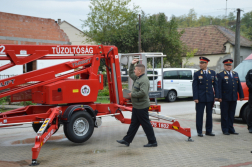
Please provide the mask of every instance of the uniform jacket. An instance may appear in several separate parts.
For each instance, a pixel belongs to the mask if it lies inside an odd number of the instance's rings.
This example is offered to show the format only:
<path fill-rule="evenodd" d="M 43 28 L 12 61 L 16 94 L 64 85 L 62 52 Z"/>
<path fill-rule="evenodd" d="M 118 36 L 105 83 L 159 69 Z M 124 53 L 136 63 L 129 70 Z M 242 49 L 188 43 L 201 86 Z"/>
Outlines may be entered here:
<path fill-rule="evenodd" d="M 198 99 L 200 103 L 201 102 L 212 102 L 214 101 L 214 97 L 213 86 L 215 91 L 215 96 L 217 99 L 219 94 L 218 91 L 218 84 L 216 79 L 216 75 L 215 71 L 208 69 L 208 73 L 207 75 L 203 74 L 203 70 L 199 70 L 194 73 L 193 86 L 193 98 L 194 100 Z"/>
<path fill-rule="evenodd" d="M 134 108 L 138 109 L 142 109 L 146 108 L 150 106 L 149 98 L 148 93 L 149 95 L 149 91 L 150 85 L 148 77 L 144 74 L 142 76 L 138 77 L 134 74 L 134 64 L 131 64 L 129 71 L 129 75 L 130 77 L 134 82 L 132 86 L 131 99 L 132 104 Z"/>
<path fill-rule="evenodd" d="M 232 73 L 232 77 L 224 70 L 217 74 L 218 80 L 218 84 L 220 96 L 219 98 L 221 98 L 223 102 L 224 101 L 237 101 L 238 97 L 237 93 L 239 93 L 240 97 L 240 98 L 244 98 L 244 96 L 240 81 L 239 77 L 237 72 L 233 71 Z"/>
<path fill-rule="evenodd" d="M 252 94 L 252 69 L 250 70 L 249 70 L 246 76 L 246 85 L 248 86 L 250 94 L 251 92 Z"/>

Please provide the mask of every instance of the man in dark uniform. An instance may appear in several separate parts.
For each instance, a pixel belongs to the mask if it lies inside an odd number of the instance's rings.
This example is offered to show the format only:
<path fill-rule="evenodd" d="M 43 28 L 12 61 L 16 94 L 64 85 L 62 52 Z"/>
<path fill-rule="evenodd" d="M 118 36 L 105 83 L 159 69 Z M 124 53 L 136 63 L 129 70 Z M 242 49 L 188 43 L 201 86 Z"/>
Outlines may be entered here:
<path fill-rule="evenodd" d="M 224 65 L 224 70 L 217 74 L 218 80 L 219 94 L 219 98 L 221 110 L 221 125 L 222 131 L 224 135 L 228 135 L 233 134 L 238 135 L 233 126 L 234 117 L 237 103 L 238 96 L 237 93 L 239 93 L 240 99 L 241 100 L 243 100 L 244 96 L 243 92 L 239 78 L 238 73 L 232 71 L 232 66 L 233 60 L 231 59 L 227 59 L 223 61 Z"/>
<path fill-rule="evenodd" d="M 149 100 L 149 96 L 148 96 L 150 85 L 148 77 L 144 74 L 145 70 L 145 66 L 142 64 L 138 64 L 134 66 L 138 61 L 138 59 L 134 59 L 130 67 L 129 71 L 129 75 L 130 77 L 134 82 L 132 88 L 132 92 L 128 94 L 131 98 L 131 100 L 133 107 L 132 112 L 131 123 L 126 136 L 121 140 L 117 140 L 117 142 L 121 144 L 126 144 L 124 145 L 129 146 L 138 130 L 139 126 L 142 125 L 142 127 L 146 135 L 148 140 L 148 144 L 144 145 L 144 147 L 157 147 L 157 142 L 155 137 L 153 128 L 150 122 L 148 110 L 150 105 Z"/>
<path fill-rule="evenodd" d="M 194 73 L 193 86 L 193 98 L 196 104 L 196 126 L 197 132 L 199 137 L 203 137 L 202 131 L 203 121 L 204 110 L 206 106 L 206 132 L 205 134 L 210 136 L 214 136 L 216 135 L 212 133 L 212 109 L 214 101 L 214 94 L 213 87 L 214 87 L 216 100 L 218 100 L 218 89 L 215 71 L 208 69 L 207 68 L 208 62 L 210 61 L 208 58 L 204 57 L 199 57 L 200 61 L 200 70 Z"/>
<path fill-rule="evenodd" d="M 247 122 L 249 133 L 252 133 L 252 69 L 250 69 L 247 74 L 246 77 L 246 83 L 249 89 L 249 102 L 248 100 L 249 106 L 249 110 L 247 118 Z"/>

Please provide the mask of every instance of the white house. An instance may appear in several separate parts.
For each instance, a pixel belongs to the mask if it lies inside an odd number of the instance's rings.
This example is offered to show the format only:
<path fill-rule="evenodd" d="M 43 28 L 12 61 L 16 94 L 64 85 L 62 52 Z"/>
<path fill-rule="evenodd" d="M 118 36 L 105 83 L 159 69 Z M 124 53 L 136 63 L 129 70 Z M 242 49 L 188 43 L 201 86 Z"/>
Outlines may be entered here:
<path fill-rule="evenodd" d="M 87 37 L 84 36 L 82 31 L 77 28 L 71 24 L 66 21 L 62 21 L 61 23 L 61 19 L 58 19 L 58 24 L 62 30 L 66 33 L 72 45 L 93 45 L 97 44 L 95 42 L 87 43 L 86 41 Z"/>

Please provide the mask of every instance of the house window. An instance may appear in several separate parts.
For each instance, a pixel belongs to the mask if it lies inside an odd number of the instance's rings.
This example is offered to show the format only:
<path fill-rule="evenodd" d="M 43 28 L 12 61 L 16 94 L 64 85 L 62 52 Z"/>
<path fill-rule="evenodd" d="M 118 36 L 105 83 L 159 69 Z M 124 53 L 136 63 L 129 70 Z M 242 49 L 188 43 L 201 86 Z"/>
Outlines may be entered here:
<path fill-rule="evenodd" d="M 243 60 L 243 56 L 240 56 L 240 62 L 244 61 Z"/>

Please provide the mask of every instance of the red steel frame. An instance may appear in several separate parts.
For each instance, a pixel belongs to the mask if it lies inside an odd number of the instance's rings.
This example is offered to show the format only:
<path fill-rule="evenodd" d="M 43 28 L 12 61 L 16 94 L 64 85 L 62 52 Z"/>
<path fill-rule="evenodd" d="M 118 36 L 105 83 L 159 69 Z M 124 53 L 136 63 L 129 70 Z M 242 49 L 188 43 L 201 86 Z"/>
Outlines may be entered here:
<path fill-rule="evenodd" d="M 33 71 L 16 76 L 0 80 L 0 90 L 9 89 L 9 90 L 0 93 L 0 98 L 28 91 L 32 93 L 29 99 L 20 99 L 19 101 L 29 100 L 44 105 L 39 105 L 29 106 L 6 112 L 0 114 L 0 124 L 8 126 L 8 124 L 27 122 L 34 122 L 43 121 L 50 117 L 48 129 L 41 135 L 35 136 L 35 144 L 32 150 L 32 161 L 37 159 L 41 148 L 50 137 L 58 128 L 59 119 L 64 119 L 61 116 L 70 105 L 77 104 L 88 105 L 94 110 L 98 111 L 97 116 L 120 113 L 114 117 L 123 123 L 127 124 L 131 124 L 131 119 L 125 118 L 124 117 L 121 111 L 132 111 L 132 106 L 128 102 L 128 100 L 123 98 L 122 89 L 120 67 L 117 48 L 114 46 L 92 45 L 20 45 L 2 45 L 0 48 L 0 60 L 10 60 L 10 63 L 0 67 L 0 72 L 16 65 L 23 65 L 32 61 L 37 60 L 66 59 L 78 59 L 73 61 L 59 64 L 46 68 Z M 110 104 L 99 104 L 93 103 L 97 100 L 98 89 L 103 89 L 102 75 L 98 74 L 98 69 L 100 65 L 100 59 L 104 59 L 107 67 L 107 75 L 110 98 Z M 174 123 L 168 123 L 151 121 L 152 126 L 157 128 L 170 129 L 177 131 L 191 138 L 191 133 L 190 128 L 182 128 L 178 121 L 171 121 Z M 75 88 L 71 85 L 82 85 L 88 82 L 90 87 L 94 84 L 97 90 L 85 97 L 81 95 L 80 88 Z M 56 101 L 52 101 L 51 89 L 57 88 L 58 84 L 64 87 L 62 92 L 69 91 Z M 148 110 L 153 111 L 160 112 L 161 109 L 159 105 L 152 105 Z M 79 69 L 57 77 L 55 75 L 59 73 L 80 68 Z M 80 74 L 81 79 L 69 79 L 68 77 L 72 76 Z M 26 54 L 29 56 L 17 56 L 17 54 Z M 67 103 L 67 105 L 58 106 L 63 103 Z M 76 111 L 82 109 L 80 106 Z M 51 90 L 49 91 L 45 91 L 46 88 Z M 72 94 L 77 97 L 74 99 Z M 118 90 L 115 90 L 116 86 Z"/>

